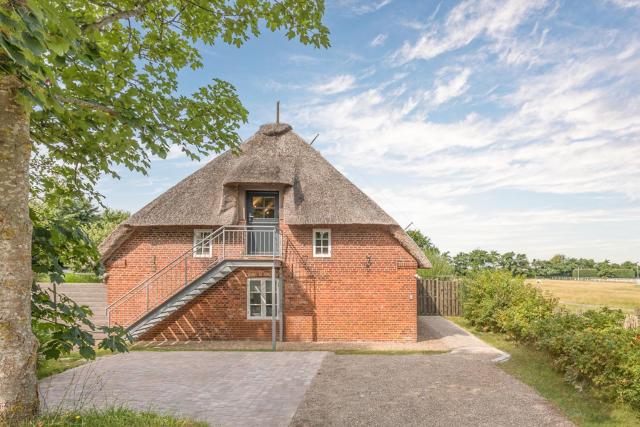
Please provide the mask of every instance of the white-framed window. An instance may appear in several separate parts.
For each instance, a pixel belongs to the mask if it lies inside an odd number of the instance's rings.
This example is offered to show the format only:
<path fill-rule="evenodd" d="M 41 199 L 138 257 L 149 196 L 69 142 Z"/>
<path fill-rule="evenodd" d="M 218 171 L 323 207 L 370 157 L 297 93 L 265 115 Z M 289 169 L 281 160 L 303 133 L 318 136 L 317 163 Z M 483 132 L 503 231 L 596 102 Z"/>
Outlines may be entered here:
<path fill-rule="evenodd" d="M 194 229 L 193 246 L 194 246 L 193 253 L 193 257 L 212 257 L 212 244 L 209 238 L 214 230 L 211 229 Z"/>
<path fill-rule="evenodd" d="M 331 229 L 313 229 L 313 257 L 331 257 Z"/>
<path fill-rule="evenodd" d="M 247 318 L 250 320 L 271 319 L 274 303 L 278 320 L 280 316 L 278 306 L 278 279 L 276 279 L 276 287 L 272 286 L 272 282 L 271 278 L 249 278 L 247 284 Z"/>

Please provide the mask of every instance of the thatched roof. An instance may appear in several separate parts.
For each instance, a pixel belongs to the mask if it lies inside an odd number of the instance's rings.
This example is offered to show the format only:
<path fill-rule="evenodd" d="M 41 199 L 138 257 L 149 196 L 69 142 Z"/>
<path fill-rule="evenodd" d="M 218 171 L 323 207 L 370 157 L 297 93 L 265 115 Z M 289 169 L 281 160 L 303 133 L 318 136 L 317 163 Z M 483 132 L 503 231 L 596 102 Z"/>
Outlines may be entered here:
<path fill-rule="evenodd" d="M 210 225 L 215 226 L 235 224 L 238 220 L 237 187 L 244 184 L 279 184 L 290 190 L 284 192 L 283 204 L 286 224 L 301 225 L 374 224 L 391 226 L 393 234 L 418 262 L 420 267 L 426 268 L 431 267 L 424 254 L 389 215 L 323 158 L 321 154 L 290 129 L 289 124 L 270 124 L 261 126 L 258 132 L 241 145 L 239 156 L 229 151 L 215 158 L 203 167 L 174 186 L 127 219 L 100 247 L 104 259 L 128 237 L 135 227 L 144 226 Z"/>

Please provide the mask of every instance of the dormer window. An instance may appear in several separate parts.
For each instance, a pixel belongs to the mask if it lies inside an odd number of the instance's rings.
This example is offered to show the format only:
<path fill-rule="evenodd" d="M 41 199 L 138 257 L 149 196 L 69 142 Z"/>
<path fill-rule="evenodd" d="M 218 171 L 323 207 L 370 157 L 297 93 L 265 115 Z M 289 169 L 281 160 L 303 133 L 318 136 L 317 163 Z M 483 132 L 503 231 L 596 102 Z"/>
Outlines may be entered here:
<path fill-rule="evenodd" d="M 212 229 L 194 229 L 193 247 L 194 245 L 193 254 L 194 257 L 212 257 L 212 243 L 210 237 L 213 231 Z"/>
<path fill-rule="evenodd" d="M 313 257 L 331 257 L 331 229 L 313 229 Z"/>

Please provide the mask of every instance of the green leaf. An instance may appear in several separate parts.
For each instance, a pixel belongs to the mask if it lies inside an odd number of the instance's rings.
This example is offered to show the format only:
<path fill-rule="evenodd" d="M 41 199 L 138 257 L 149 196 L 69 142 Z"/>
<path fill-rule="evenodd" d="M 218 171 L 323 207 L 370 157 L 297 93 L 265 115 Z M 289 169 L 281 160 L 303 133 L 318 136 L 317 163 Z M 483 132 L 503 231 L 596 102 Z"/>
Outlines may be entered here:
<path fill-rule="evenodd" d="M 42 54 L 45 48 L 37 38 L 26 32 L 23 32 L 22 37 L 25 47 L 30 50 L 33 54 L 37 56 Z"/>
<path fill-rule="evenodd" d="M 47 47 L 57 55 L 62 56 L 69 50 L 70 46 L 70 42 L 67 40 L 59 36 L 55 36 L 50 38 L 47 42 Z"/>

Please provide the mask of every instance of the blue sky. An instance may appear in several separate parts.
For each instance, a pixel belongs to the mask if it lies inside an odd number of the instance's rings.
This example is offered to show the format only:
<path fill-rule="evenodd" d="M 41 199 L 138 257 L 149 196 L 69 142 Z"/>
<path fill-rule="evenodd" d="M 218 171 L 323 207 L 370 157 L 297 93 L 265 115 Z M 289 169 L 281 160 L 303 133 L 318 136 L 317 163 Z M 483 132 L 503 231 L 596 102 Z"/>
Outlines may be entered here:
<path fill-rule="evenodd" d="M 563 1 L 541 0 L 464 1 L 328 0 L 325 22 L 331 30 L 331 49 L 318 50 L 287 41 L 281 34 L 266 33 L 239 49 L 222 45 L 201 48 L 205 68 L 180 74 L 181 91 L 188 94 L 217 77 L 233 82 L 250 114 L 249 123 L 240 130 L 245 139 L 255 132 L 260 124 L 275 120 L 275 100 L 281 100 L 281 118 L 309 141 L 319 132 L 315 147 L 404 226 L 412 223 L 432 238 L 441 249 L 455 253 L 477 248 L 524 252 L 531 257 L 549 257 L 557 253 L 601 259 L 640 261 L 640 0 Z M 99 186 L 109 206 L 135 211 L 213 157 L 192 163 L 177 150 L 165 160 L 154 160 L 148 176 L 122 171 L 122 180 L 104 179 Z"/>

